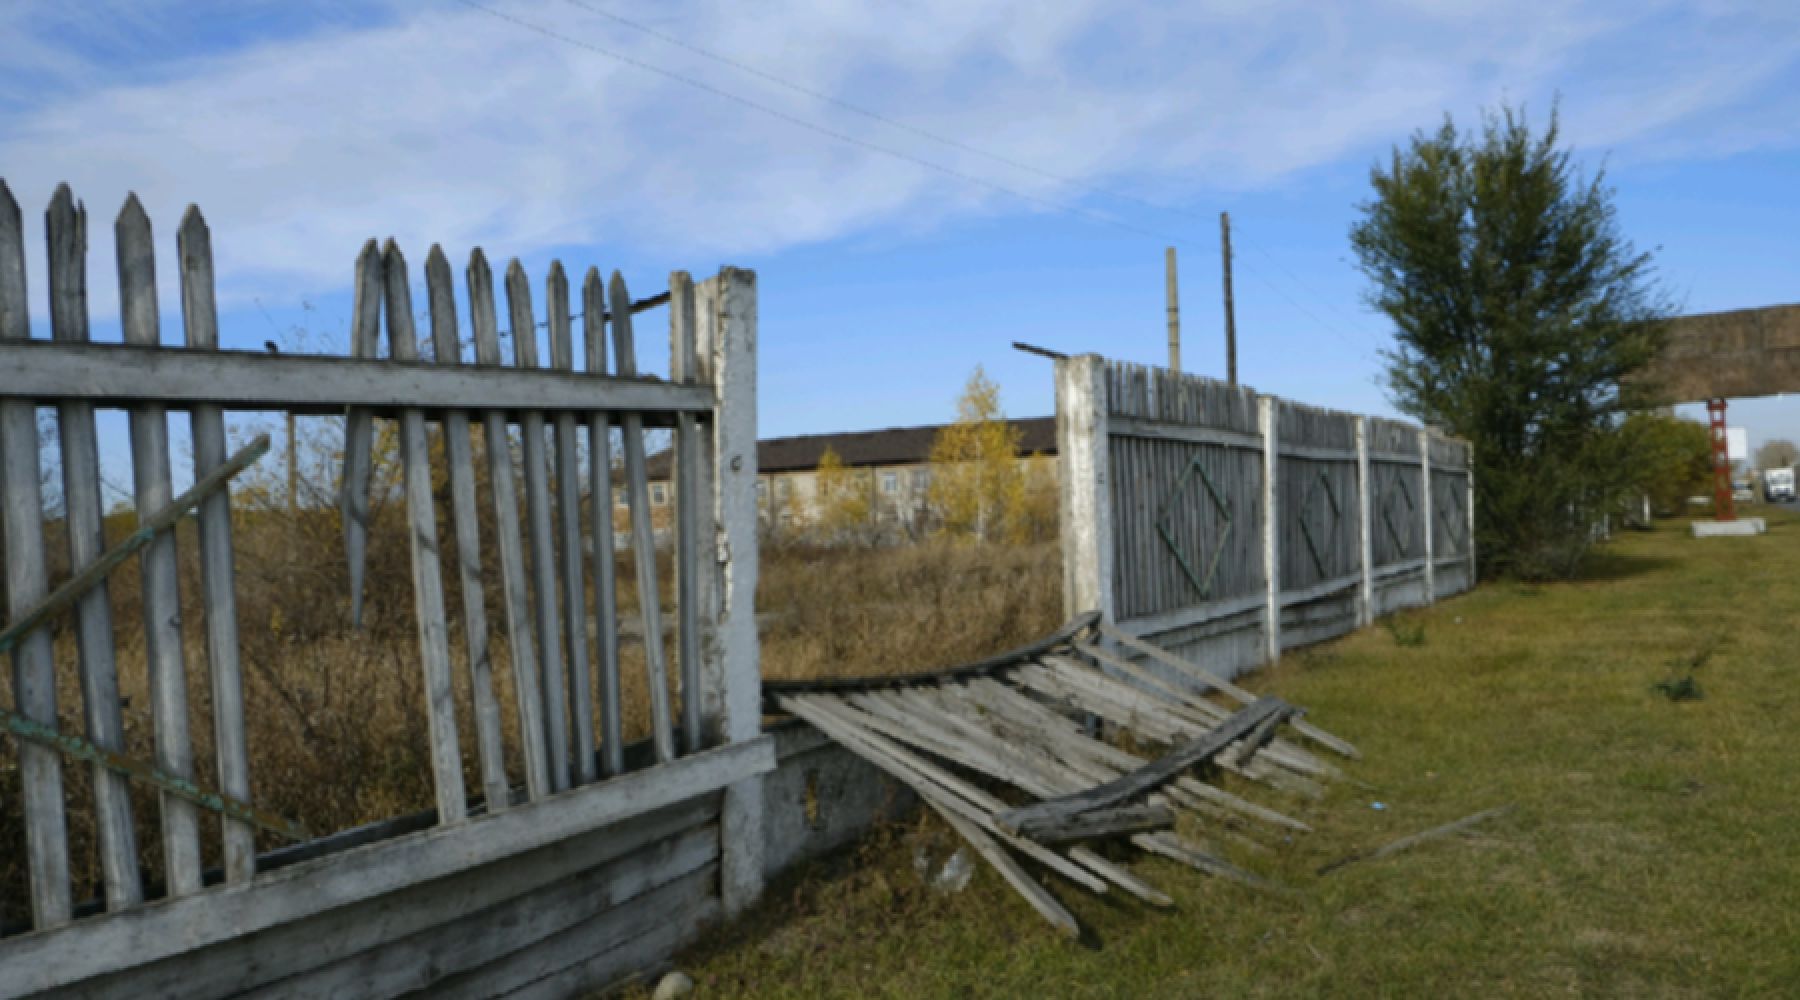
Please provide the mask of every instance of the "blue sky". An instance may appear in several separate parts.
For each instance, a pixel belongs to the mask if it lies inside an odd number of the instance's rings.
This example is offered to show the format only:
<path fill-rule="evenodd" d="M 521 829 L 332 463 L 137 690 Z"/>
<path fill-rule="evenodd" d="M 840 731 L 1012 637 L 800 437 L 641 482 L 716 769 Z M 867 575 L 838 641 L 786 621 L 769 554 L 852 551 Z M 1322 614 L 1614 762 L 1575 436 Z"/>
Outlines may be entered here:
<path fill-rule="evenodd" d="M 765 435 L 941 421 L 976 364 L 998 379 L 1013 415 L 1051 411 L 1049 364 L 1010 350 L 1012 340 L 1156 363 L 1164 357 L 1162 247 L 1180 246 L 1186 367 L 1222 372 L 1217 212 L 1230 210 L 1235 228 L 1241 378 L 1257 388 L 1321 405 L 1390 413 L 1378 381 L 1386 324 L 1365 309 L 1345 238 L 1374 161 L 1413 130 L 1510 100 L 1543 114 L 1559 94 L 1567 136 L 1588 166 L 1606 164 L 1628 236 L 1658 253 L 1664 280 L 1691 312 L 1800 301 L 1791 276 L 1800 250 L 1800 4 L 1764 2 L 1222 2 L 1181 4 L 928 0 L 905 3 L 544 0 L 245 2 L 13 0 L 0 7 L 0 170 L 27 213 L 34 288 L 42 290 L 41 211 L 57 181 L 70 181 L 91 211 L 90 266 L 98 337 L 114 338 L 110 222 L 127 191 L 138 191 L 158 226 L 166 337 L 179 337 L 170 253 L 181 209 L 197 201 L 214 228 L 227 345 L 251 347 L 300 325 L 316 344 L 343 337 L 352 260 L 363 238 L 396 236 L 417 266 L 434 240 L 459 261 L 471 246 L 524 259 L 540 283 L 548 259 L 623 270 L 640 296 L 660 289 L 671 268 L 703 275 L 726 263 L 756 268 L 761 286 L 761 422 Z M 1800 437 L 1800 404 L 1778 398 L 1733 407 L 1754 438 Z"/>

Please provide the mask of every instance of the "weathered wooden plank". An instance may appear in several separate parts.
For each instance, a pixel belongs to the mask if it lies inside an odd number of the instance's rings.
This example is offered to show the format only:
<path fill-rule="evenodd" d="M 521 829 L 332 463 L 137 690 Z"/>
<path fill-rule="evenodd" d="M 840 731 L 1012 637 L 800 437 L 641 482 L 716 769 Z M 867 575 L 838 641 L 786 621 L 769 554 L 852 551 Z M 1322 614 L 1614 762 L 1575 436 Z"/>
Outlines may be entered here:
<path fill-rule="evenodd" d="M 5 583 L 9 615 L 14 622 L 45 597 L 48 588 L 36 413 L 30 404 L 14 399 L 0 400 L 0 520 L 4 521 Z M 72 913 L 61 757 L 54 751 L 34 744 L 18 747 L 27 868 L 33 924 L 39 931 L 67 923 Z M 30 338 L 29 305 L 24 258 L 22 218 L 19 208 L 4 180 L 0 180 L 0 344 L 22 342 Z M 29 633 L 12 651 L 12 697 L 18 710 L 39 724 L 56 725 L 56 682 L 50 634 L 42 630 Z M 117 858 L 118 811 L 108 812 L 114 842 L 106 850 Z M 109 902 L 125 888 L 111 884 L 116 876 L 109 870 Z M 129 835 L 129 815 L 122 830 Z"/>
<path fill-rule="evenodd" d="M 213 716 L 214 750 L 219 788 L 224 795 L 247 802 L 252 798 L 244 708 L 235 586 L 230 494 L 227 486 L 201 499 L 198 512 L 202 601 Z M 218 347 L 218 328 L 210 231 L 197 207 L 189 205 L 177 236 L 185 343 L 189 349 L 212 350 Z M 195 477 L 203 481 L 229 463 L 222 409 L 199 404 L 189 413 Z M 225 876 L 228 882 L 244 882 L 255 874 L 255 843 L 252 825 L 226 817 L 221 819 Z"/>
<path fill-rule="evenodd" d="M 623 446 L 640 615 L 642 624 L 653 742 L 659 761 L 673 760 L 675 754 L 672 733 L 655 548 L 653 514 L 649 497 L 641 415 L 627 412 L 622 418 Z M 630 314 L 623 311 L 612 319 L 616 366 L 621 376 L 636 375 L 635 347 Z M 615 303 L 629 301 L 629 293 L 623 276 L 615 270 L 610 280 L 609 299 Z"/>
<path fill-rule="evenodd" d="M 675 469 L 675 579 L 677 623 L 677 656 L 680 682 L 682 746 L 690 750 L 703 744 L 702 721 L 699 595 L 700 561 L 704 508 L 711 506 L 709 497 L 702 496 L 700 425 L 692 414 L 678 414 L 674 447 Z M 695 295 L 691 276 L 681 271 L 670 274 L 670 380 L 677 384 L 696 384 L 698 377 Z"/>
<path fill-rule="evenodd" d="M 510 929 L 487 917 L 499 908 L 534 901 L 584 873 L 653 849 L 658 843 L 704 830 L 717 838 L 717 795 L 684 802 L 442 878 L 410 885 L 372 901 L 292 921 L 218 944 L 202 955 L 184 954 L 80 984 L 83 995 L 98 1000 L 130 1000 L 150 996 L 233 996 L 272 985 L 290 995 L 331 995 L 311 987 L 349 968 L 391 982 L 415 982 L 389 991 L 363 989 L 361 995 L 391 995 L 428 985 L 431 978 L 457 972 L 493 958 L 463 930 L 475 927 L 504 941 Z M 435 943 L 440 930 L 459 947 L 441 950 Z M 420 957 L 422 950 L 441 963 L 435 970 Z M 410 966 L 410 980 L 393 967 L 396 961 Z"/>
<path fill-rule="evenodd" d="M 1140 848 L 1183 863 L 1203 872 L 1230 880 L 1262 891 L 1286 894 L 1291 890 L 1242 869 L 1195 847 L 1172 834 L 1162 833 L 1133 835 L 1132 843 Z"/>
<path fill-rule="evenodd" d="M 404 887 L 445 877 L 700 796 L 774 770 L 774 740 L 765 736 L 688 756 L 664 766 L 583 787 L 464 824 L 436 828 L 263 874 L 249 883 L 223 887 L 204 894 L 84 920 L 59 934 L 35 934 L 0 940 L 0 992 L 25 994 L 75 983 L 131 965 L 144 964 L 390 893 Z"/>
<path fill-rule="evenodd" d="M 1204 805 L 1227 810 L 1273 825 L 1302 832 L 1310 832 L 1310 828 L 1304 823 L 1184 775 L 1168 788 L 1170 793 L 1194 806 Z M 1045 729 L 1065 752 L 1083 756 L 1106 769 L 1106 774 L 1099 780 L 1108 780 L 1148 762 L 1111 744 L 1088 737 L 1078 726 L 1060 733 L 1048 725 Z M 1021 691 L 984 677 L 975 683 L 987 686 L 990 692 L 1032 712 L 1058 717 L 1054 710 L 1026 696 Z"/>
<path fill-rule="evenodd" d="M 447 614 L 445 610 L 429 449 L 423 416 L 416 408 L 401 410 L 400 452 L 406 501 L 416 615 L 436 804 L 440 824 L 457 824 L 467 817 L 467 798 L 462 771 L 450 661 Z M 383 263 L 389 349 L 395 358 L 405 361 L 417 360 L 418 348 L 406 262 L 394 240 L 387 241 Z"/>
<path fill-rule="evenodd" d="M 599 678 L 601 764 L 604 775 L 612 776 L 624 770 L 617 592 L 617 567 L 614 543 L 611 426 L 604 414 L 594 413 L 587 416 L 590 515 L 597 643 L 596 667 Z M 598 269 L 590 266 L 583 281 L 583 333 L 586 369 L 593 376 L 607 372 L 605 336 L 605 290 Z"/>
<path fill-rule="evenodd" d="M 722 912 L 714 887 L 718 877 L 717 865 L 709 865 L 667 884 L 467 977 L 436 984 L 433 996 L 482 1000 L 492 996 L 559 999 L 584 995 L 646 965 L 662 961 L 681 944 L 692 940 L 706 927 L 718 922 Z M 605 950 L 596 955 L 597 942 Z M 524 985 L 507 988 L 526 979 Z"/>
<path fill-rule="evenodd" d="M 1036 830 L 1032 835 L 1034 839 L 1047 844 L 1054 844 L 1172 828 L 1175 822 L 1175 812 L 1166 805 L 1142 804 L 1087 811 L 1064 818 Z"/>
<path fill-rule="evenodd" d="M 1270 716 L 1291 714 L 1293 708 L 1277 698 L 1262 698 L 1202 737 L 1115 781 L 1060 798 L 1010 810 L 996 818 L 1003 828 L 1028 836 L 1036 836 L 1039 831 L 1056 828 L 1073 816 L 1114 806 L 1158 787 L 1188 768 L 1208 761 Z"/>
<path fill-rule="evenodd" d="M 271 997 L 396 996 L 415 990 L 442 996 L 478 988 L 477 995 L 489 995 L 532 979 L 547 967 L 554 968 L 564 933 L 589 923 L 595 917 L 629 908 L 643 924 L 656 924 L 664 916 L 655 909 L 653 890 L 714 865 L 719 849 L 717 827 L 710 824 L 672 833 L 667 839 L 588 870 L 572 872 L 559 881 L 497 903 L 456 922 L 446 921 L 306 974 L 275 982 L 253 994 Z M 607 938 L 591 937 L 586 942 L 586 954 L 605 945 Z M 510 871 L 495 871 L 490 877 L 512 880 Z"/>
<path fill-rule="evenodd" d="M 510 438 L 503 416 L 495 410 L 482 411 L 485 450 L 488 458 L 510 653 L 528 797 L 535 802 L 552 792 L 540 679 L 520 536 L 520 521 Z M 477 363 L 494 367 L 501 363 L 492 273 L 481 249 L 472 251 L 466 274 Z"/>
<path fill-rule="evenodd" d="M 1168 423 L 1137 417 L 1115 415 L 1109 419 L 1108 430 L 1112 436 L 1221 446 L 1259 452 L 1264 448 L 1260 434 L 1213 427 Z"/>
<path fill-rule="evenodd" d="M 1173 668 L 1178 676 L 1187 678 L 1196 684 L 1224 693 L 1242 704 L 1249 704 L 1255 700 L 1255 695 L 1196 664 L 1178 657 L 1115 628 L 1102 626 L 1102 634 L 1107 637 Z M 1355 759 L 1360 757 L 1360 753 L 1352 744 L 1333 735 L 1302 719 L 1294 719 L 1291 724 L 1297 732 L 1347 757 Z M 1195 693 L 1203 693 L 1196 686 Z"/>
<path fill-rule="evenodd" d="M 103 881 L 107 905 L 114 909 L 141 901 L 142 895 L 126 778 L 96 766 L 93 773 Z M 115 752 L 123 749 L 123 729 L 110 625 L 105 619 L 111 614 L 104 601 L 95 610 L 99 619 L 77 634 L 83 644 L 80 667 L 84 712 L 89 739 L 96 745 Z M 127 325 L 127 337 L 146 321 L 144 303 L 136 300 L 121 305 Z M 52 262 L 56 265 L 74 267 L 77 281 L 86 262 L 80 260 Z M 147 320 L 153 330 L 156 319 L 153 287 Z M 143 231 L 143 254 L 149 254 L 147 220 Z M 85 253 L 85 232 L 76 234 L 81 255 Z M 132 283 L 134 293 L 147 277 L 139 274 Z M 94 540 L 90 533 L 82 547 L 89 548 Z M 100 632 L 104 640 L 96 643 L 92 632 Z M 78 318 L 85 330 L 85 313 Z M 127 283 L 121 266 L 121 284 Z M 137 204 L 134 197 L 127 207 Z"/>
<path fill-rule="evenodd" d="M 186 781 L 194 778 L 181 624 L 181 610 L 174 533 L 166 530 L 149 537 L 140 553 L 142 605 L 157 769 Z M 151 223 L 134 194 L 128 198 L 115 223 L 122 332 L 127 343 L 154 345 L 160 342 Z M 67 490 L 72 566 L 84 568 L 99 559 L 105 548 L 98 490 L 98 454 L 93 451 L 93 411 L 87 403 L 64 403 L 63 408 L 79 433 L 65 436 L 63 462 L 66 483 L 88 480 L 75 490 Z M 129 422 L 135 502 L 140 529 L 172 500 L 167 414 L 162 406 L 147 404 L 132 409 Z M 178 896 L 198 891 L 202 884 L 198 816 L 192 802 L 166 792 L 161 795 L 161 829 L 169 892 Z M 107 588 L 102 578 L 77 601 L 78 631 L 84 669 L 94 668 L 109 680 L 115 677 L 112 626 Z M 85 288 L 70 294 L 66 285 L 62 295 L 53 294 L 69 311 L 80 310 L 79 328 L 67 339 L 86 340 Z M 75 316 L 64 321 L 74 328 Z"/>
<path fill-rule="evenodd" d="M 465 411 L 453 410 L 444 414 L 443 430 L 456 554 L 455 562 L 460 588 L 463 625 L 482 783 L 487 810 L 496 813 L 510 806 L 509 782 L 506 776 L 500 707 L 493 688 L 490 642 L 481 569 L 477 489 L 469 419 Z M 462 359 L 449 264 L 439 245 L 432 245 L 426 264 L 427 292 L 435 363 L 456 366 Z M 486 441 L 487 446 L 505 449 L 506 441 Z"/>
<path fill-rule="evenodd" d="M 588 656 L 587 607 L 581 523 L 581 487 L 575 414 L 564 412 L 554 416 L 557 534 L 561 547 L 561 558 L 566 679 L 574 742 L 571 781 L 588 783 L 598 776 L 595 746 L 592 675 Z M 547 278 L 546 301 L 551 366 L 553 370 L 573 371 L 573 353 L 568 283 L 560 261 L 553 261 Z M 596 521 L 594 530 L 597 535 L 604 526 Z"/>
<path fill-rule="evenodd" d="M 353 353 L 351 358 L 228 350 L 197 352 L 177 348 L 103 344 L 57 344 L 40 342 L 0 344 L 0 368 L 13 376 L 0 383 L 0 397 L 48 401 L 102 397 L 111 405 L 158 403 L 175 409 L 207 404 L 230 410 L 265 411 L 278 408 L 304 415 L 341 415 L 346 407 L 374 408 L 385 412 L 411 406 L 435 416 L 440 411 L 466 408 L 472 399 L 503 412 L 636 412 L 667 424 L 679 412 L 705 413 L 711 398 L 705 387 L 671 385 L 652 378 L 633 379 L 593 377 L 584 372 L 523 371 L 480 365 L 439 367 L 427 362 L 402 362 Z"/>
<path fill-rule="evenodd" d="M 783 706 L 819 728 L 845 747 L 909 786 L 949 821 L 953 817 L 970 823 L 970 828 L 1000 838 L 1004 843 L 1093 892 L 1105 893 L 1106 883 L 1093 874 L 1044 847 L 997 826 L 993 817 L 1003 803 L 972 785 L 906 751 L 892 741 L 859 725 L 858 713 L 827 695 L 798 700 L 783 696 Z"/>
<path fill-rule="evenodd" d="M 351 600 L 351 622 L 360 628 L 364 596 L 373 436 L 373 417 L 366 407 L 351 406 L 345 417 L 344 467 L 340 499 Z M 384 296 L 381 254 L 375 239 L 367 240 L 356 261 L 350 349 L 352 358 L 375 359 L 379 349 L 381 305 Z M 264 405 L 279 405 L 274 399 Z"/>
<path fill-rule="evenodd" d="M 529 410 L 521 417 L 527 530 L 536 623 L 541 655 L 539 684 L 543 700 L 544 732 L 548 747 L 551 789 L 560 791 L 570 786 L 567 701 L 558 590 L 545 439 L 545 422 L 543 413 Z M 517 367 L 536 370 L 539 360 L 528 278 L 516 257 L 509 265 L 505 282 Z"/>

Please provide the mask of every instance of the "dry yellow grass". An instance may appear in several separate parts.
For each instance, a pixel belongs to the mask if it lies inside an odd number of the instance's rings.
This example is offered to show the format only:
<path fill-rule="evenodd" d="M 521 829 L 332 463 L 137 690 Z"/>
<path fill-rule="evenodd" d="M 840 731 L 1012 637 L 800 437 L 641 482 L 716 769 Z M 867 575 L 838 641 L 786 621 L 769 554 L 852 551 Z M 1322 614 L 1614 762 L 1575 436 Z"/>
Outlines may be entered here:
<path fill-rule="evenodd" d="M 349 593 L 336 512 L 242 509 L 236 514 L 238 603 L 254 801 L 323 834 L 430 808 L 433 801 L 407 550 L 396 504 L 373 509 L 364 623 L 359 631 L 349 626 Z M 981 657 L 1053 628 L 1060 614 L 1060 573 L 1054 546 L 1003 547 L 930 543 L 912 548 L 876 549 L 770 546 L 763 551 L 759 607 L 764 613 L 763 663 L 766 676 L 786 678 L 913 670 Z M 147 761 L 153 757 L 137 566 L 131 561 L 110 580 L 128 754 Z M 192 524 L 180 529 L 189 727 L 201 780 L 213 782 L 212 727 Z M 0 926 L 17 927 L 27 916 L 16 745 L 0 739 Z M 76 899 L 98 898 L 100 877 L 89 773 L 84 765 L 64 767 Z M 497 695 L 501 703 L 508 772 L 516 786 L 524 781 L 494 552 L 484 558 Z M 447 594 L 465 781 L 472 793 L 480 789 L 458 593 Z M 642 644 L 628 640 L 621 653 L 625 739 L 640 740 L 650 732 Z M 55 625 L 60 726 L 84 732 L 76 647 L 66 616 Z M 140 860 L 147 878 L 159 884 L 162 870 L 155 794 L 140 788 L 133 795 Z M 622 618 L 633 621 L 638 604 L 634 569 L 626 555 L 618 571 Z M 220 863 L 217 823 L 203 826 L 205 864 Z M 672 602 L 672 573 L 665 553 L 659 575 L 665 608 Z M 0 704 L 12 704 L 10 671 L 0 671 Z M 115 541 L 129 530 L 128 517 L 108 524 Z M 274 837 L 259 835 L 262 849 L 280 846 Z M 493 525 L 484 523 L 484 539 L 491 549 Z"/>

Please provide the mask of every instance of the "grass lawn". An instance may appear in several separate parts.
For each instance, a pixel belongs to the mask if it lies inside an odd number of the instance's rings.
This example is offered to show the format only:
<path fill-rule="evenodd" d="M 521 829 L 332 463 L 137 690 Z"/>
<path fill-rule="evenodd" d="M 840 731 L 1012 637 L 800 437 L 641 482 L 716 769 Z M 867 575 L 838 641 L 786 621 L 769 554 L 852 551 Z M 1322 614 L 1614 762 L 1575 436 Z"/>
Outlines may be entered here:
<path fill-rule="evenodd" d="M 1621 537 L 1595 557 L 1584 580 L 1548 585 L 1495 584 L 1403 618 L 1424 633 L 1414 646 L 1383 626 L 1291 656 L 1248 682 L 1309 708 L 1316 722 L 1358 743 L 1366 757 L 1349 771 L 1369 788 L 1340 782 L 1323 803 L 1263 800 L 1308 819 L 1318 832 L 1236 860 L 1301 890 L 1294 899 L 1266 896 L 1149 858 L 1136 865 L 1178 900 L 1170 912 L 1051 883 L 1091 933 L 1082 944 L 1062 940 L 984 866 L 961 894 L 929 890 L 912 864 L 921 849 L 941 859 L 955 841 L 933 818 L 880 833 L 848 860 L 773 887 L 765 907 L 678 962 L 700 982 L 699 996 L 1423 996 L 1794 996 L 1800 989 L 1800 681 L 1794 623 L 1800 620 L 1800 520 L 1775 512 L 1767 536 L 1692 541 L 1683 523 Z M 1516 810 L 1475 830 L 1318 878 L 1321 863 L 1506 802 Z M 1654 686 L 1691 675 L 1704 696 L 1675 702 Z"/>

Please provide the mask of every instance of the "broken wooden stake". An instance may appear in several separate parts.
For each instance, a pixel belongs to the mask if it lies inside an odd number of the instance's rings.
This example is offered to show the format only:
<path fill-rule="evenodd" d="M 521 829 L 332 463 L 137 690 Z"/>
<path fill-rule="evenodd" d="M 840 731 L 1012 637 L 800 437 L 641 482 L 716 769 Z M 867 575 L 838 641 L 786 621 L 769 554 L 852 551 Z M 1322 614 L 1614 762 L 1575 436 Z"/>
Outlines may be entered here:
<path fill-rule="evenodd" d="M 1355 863 L 1382 859 L 1409 849 L 1422 843 L 1467 830 L 1486 821 L 1508 813 L 1515 807 L 1511 803 L 1468 816 L 1461 819 L 1402 838 L 1370 852 L 1350 855 L 1321 867 L 1316 873 L 1322 876 Z"/>

